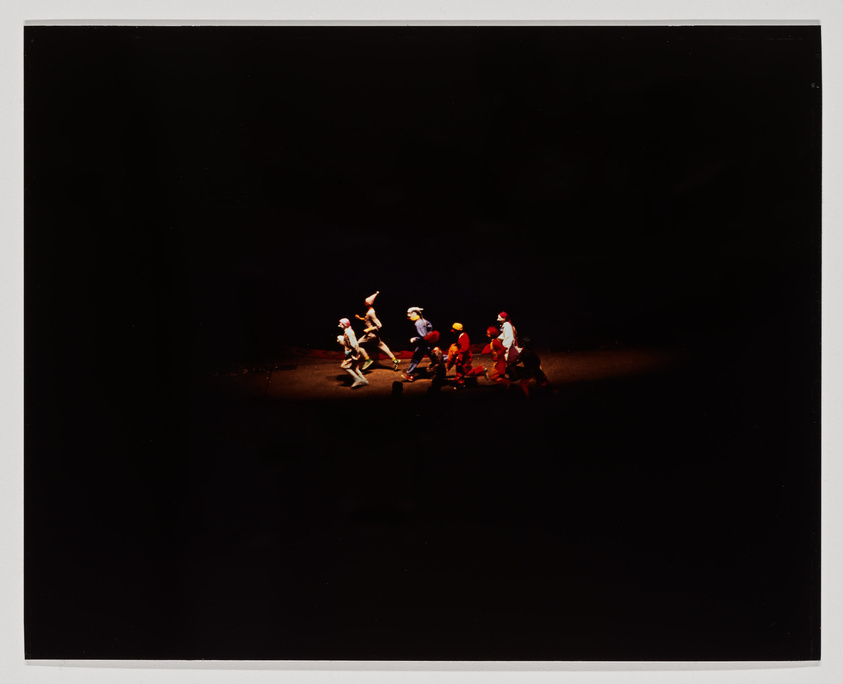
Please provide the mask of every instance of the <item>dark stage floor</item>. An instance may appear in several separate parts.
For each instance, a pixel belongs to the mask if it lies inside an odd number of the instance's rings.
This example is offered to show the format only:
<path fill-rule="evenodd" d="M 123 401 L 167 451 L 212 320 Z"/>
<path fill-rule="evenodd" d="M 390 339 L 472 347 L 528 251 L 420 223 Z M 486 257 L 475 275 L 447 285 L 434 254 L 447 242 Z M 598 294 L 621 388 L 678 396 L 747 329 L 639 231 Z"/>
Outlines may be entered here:
<path fill-rule="evenodd" d="M 392 395 L 393 370 L 372 366 L 369 387 L 351 391 L 336 361 L 297 360 L 275 371 L 209 377 L 192 388 L 187 419 L 172 461 L 103 467 L 119 471 L 127 487 L 97 498 L 107 517 L 82 520 L 83 512 L 68 506 L 78 541 L 63 570 L 38 566 L 45 591 L 31 601 L 58 600 L 68 609 L 48 624 L 34 622 L 35 643 L 61 643 L 45 657 L 84 648 L 89 657 L 148 658 L 439 660 L 806 660 L 815 652 L 814 473 L 790 449 L 796 435 L 786 406 L 751 402 L 752 388 L 730 386 L 734 370 L 718 359 L 703 363 L 675 350 L 616 349 L 596 352 L 543 354 L 544 367 L 557 392 L 524 396 L 479 382 L 478 388 L 429 394 L 424 379 Z"/>

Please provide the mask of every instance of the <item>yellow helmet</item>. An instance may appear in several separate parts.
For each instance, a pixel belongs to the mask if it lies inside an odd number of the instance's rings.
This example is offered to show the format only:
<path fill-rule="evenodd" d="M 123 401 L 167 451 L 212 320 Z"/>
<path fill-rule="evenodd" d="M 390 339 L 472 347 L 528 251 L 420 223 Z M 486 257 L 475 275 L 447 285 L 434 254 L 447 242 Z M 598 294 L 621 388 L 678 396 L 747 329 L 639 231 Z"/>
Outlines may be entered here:
<path fill-rule="evenodd" d="M 452 330 L 457 331 L 463 331 L 463 326 L 460 322 L 455 322 L 452 326 Z"/>

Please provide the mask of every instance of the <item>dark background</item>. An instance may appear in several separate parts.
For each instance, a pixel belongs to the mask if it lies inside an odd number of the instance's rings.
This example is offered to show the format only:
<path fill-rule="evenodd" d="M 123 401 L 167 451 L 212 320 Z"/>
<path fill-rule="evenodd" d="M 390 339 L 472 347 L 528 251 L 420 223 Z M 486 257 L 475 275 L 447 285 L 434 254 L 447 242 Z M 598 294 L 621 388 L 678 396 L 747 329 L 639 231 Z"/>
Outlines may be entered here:
<path fill-rule="evenodd" d="M 756 27 L 29 27 L 25 29 L 26 639 L 28 657 L 92 658 L 665 659 L 801 659 L 819 657 L 820 28 Z M 197 389 L 203 378 L 233 369 L 272 366 L 287 346 L 332 350 L 338 318 L 364 312 L 361 299 L 376 290 L 387 343 L 407 349 L 406 307 L 419 305 L 440 330 L 461 319 L 477 340 L 502 308 L 545 353 L 649 345 L 682 350 L 692 360 L 680 372 L 624 384 L 572 388 L 547 405 L 473 406 L 471 425 L 427 404 L 394 416 L 374 449 L 355 451 L 366 430 L 380 431 L 388 407 L 284 406 L 285 419 Z M 372 478 L 386 489 L 409 487 L 410 511 L 385 504 L 339 523 L 342 483 Z M 234 441 L 226 457 L 212 436 L 220 417 L 238 413 L 284 433 L 257 446 Z M 255 539 L 270 539 L 217 585 L 203 572 L 232 567 L 226 539 Z M 231 490 L 202 478 L 211 462 L 235 482 L 249 468 L 264 488 Z M 212 496 L 237 513 L 221 522 L 195 503 Z M 316 569 L 344 565 L 350 573 L 324 580 Z M 352 474 L 336 458 L 351 449 Z M 384 467 L 361 466 L 374 450 Z M 215 587 L 190 603 L 195 585 Z"/>

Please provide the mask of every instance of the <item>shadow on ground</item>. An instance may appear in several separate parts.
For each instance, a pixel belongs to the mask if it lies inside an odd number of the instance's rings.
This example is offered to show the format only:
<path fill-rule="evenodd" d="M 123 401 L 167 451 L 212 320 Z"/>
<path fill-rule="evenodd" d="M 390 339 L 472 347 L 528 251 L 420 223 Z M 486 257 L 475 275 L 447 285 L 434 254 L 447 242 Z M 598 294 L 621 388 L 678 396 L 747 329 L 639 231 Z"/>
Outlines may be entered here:
<path fill-rule="evenodd" d="M 773 546 L 783 542 L 803 560 L 806 556 L 797 503 L 781 490 L 800 486 L 798 468 L 768 469 L 778 436 L 756 434 L 740 394 L 730 393 L 715 369 L 693 367 L 676 354 L 617 351 L 584 357 L 558 355 L 545 364 L 557 391 L 524 395 L 480 382 L 476 389 L 431 393 L 425 380 L 391 393 L 395 373 L 374 368 L 370 387 L 352 392 L 331 365 L 298 366 L 298 375 L 320 379 L 304 389 L 265 377 L 218 383 L 194 402 L 193 456 L 178 552 L 179 594 L 184 600 L 175 638 L 181 650 L 196 657 L 209 653 L 234 658 L 457 660 L 775 659 L 797 628 L 806 640 L 802 599 L 779 592 L 782 579 L 806 587 L 808 566 L 786 560 Z"/>

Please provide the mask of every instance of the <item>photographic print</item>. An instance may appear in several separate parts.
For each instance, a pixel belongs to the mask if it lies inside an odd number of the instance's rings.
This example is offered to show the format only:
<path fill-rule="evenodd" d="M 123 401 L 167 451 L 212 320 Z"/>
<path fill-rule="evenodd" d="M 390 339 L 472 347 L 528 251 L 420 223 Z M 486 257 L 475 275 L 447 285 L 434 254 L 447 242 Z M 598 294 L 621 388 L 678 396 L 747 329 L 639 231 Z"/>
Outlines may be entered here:
<path fill-rule="evenodd" d="M 25 641 L 28 659 L 455 661 L 813 661 L 820 659 L 820 411 L 822 46 L 820 26 L 350 25 L 338 26 L 28 26 L 24 29 Z"/>

